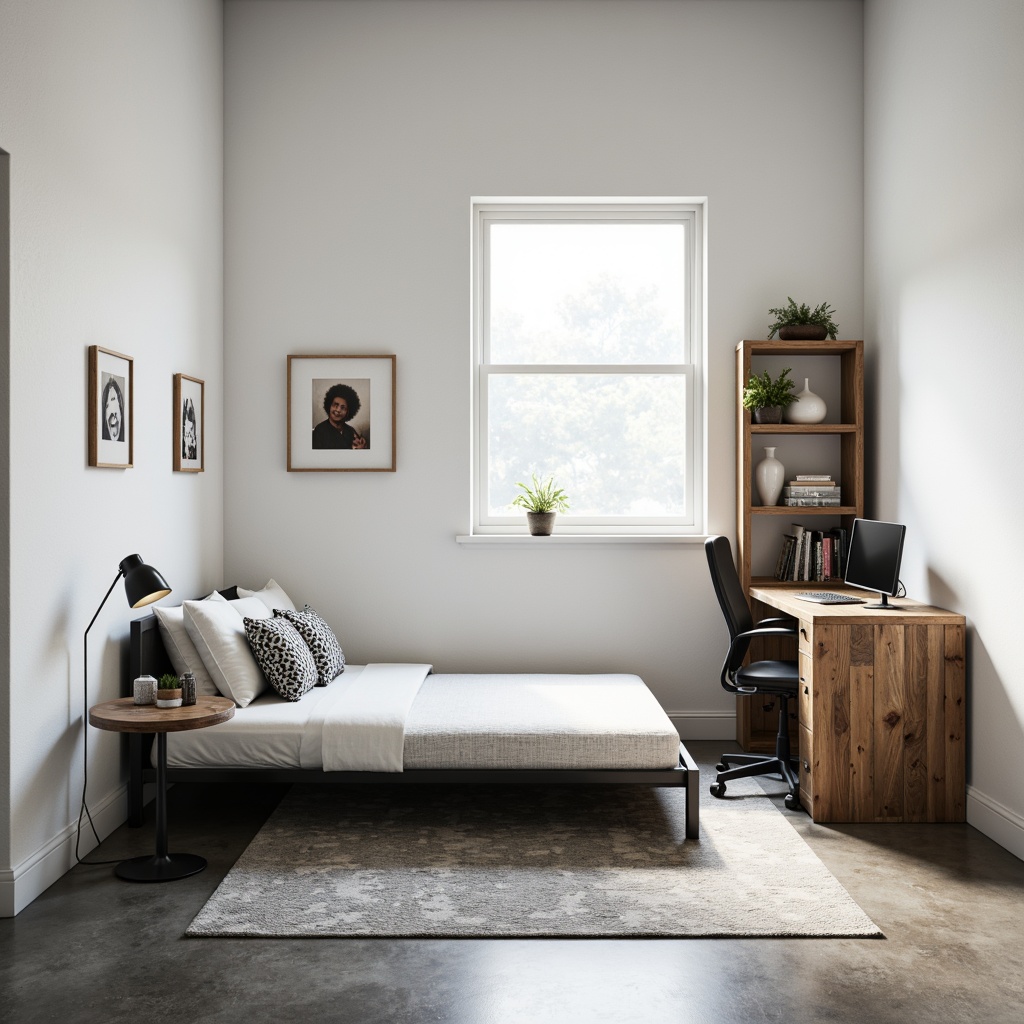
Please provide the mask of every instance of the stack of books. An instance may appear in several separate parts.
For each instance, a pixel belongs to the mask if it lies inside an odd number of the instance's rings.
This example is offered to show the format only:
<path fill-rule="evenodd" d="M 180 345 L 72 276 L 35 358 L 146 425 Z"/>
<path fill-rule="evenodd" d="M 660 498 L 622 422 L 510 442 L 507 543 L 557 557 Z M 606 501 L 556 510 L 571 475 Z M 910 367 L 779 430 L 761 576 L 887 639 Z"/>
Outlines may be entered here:
<path fill-rule="evenodd" d="M 782 502 L 783 506 L 806 507 L 837 507 L 841 505 L 841 489 L 829 474 L 798 474 L 794 480 L 789 481 L 782 491 Z"/>
<path fill-rule="evenodd" d="M 827 531 L 809 529 L 795 522 L 792 526 L 792 533 L 786 534 L 777 560 L 775 578 L 784 581 L 815 581 L 820 582 L 844 578 L 846 566 L 847 548 L 847 531 L 840 526 Z"/>

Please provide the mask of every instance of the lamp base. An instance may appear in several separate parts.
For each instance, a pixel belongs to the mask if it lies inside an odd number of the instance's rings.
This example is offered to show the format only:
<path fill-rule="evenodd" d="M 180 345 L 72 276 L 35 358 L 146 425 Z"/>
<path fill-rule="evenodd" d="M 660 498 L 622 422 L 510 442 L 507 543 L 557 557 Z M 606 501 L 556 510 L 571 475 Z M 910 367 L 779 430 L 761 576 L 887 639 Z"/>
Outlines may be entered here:
<path fill-rule="evenodd" d="M 200 856 L 188 854 L 170 854 L 163 856 L 142 856 L 123 861 L 115 867 L 115 876 L 125 880 L 139 882 L 162 882 L 175 880 L 199 873 L 206 868 L 207 861 Z"/>

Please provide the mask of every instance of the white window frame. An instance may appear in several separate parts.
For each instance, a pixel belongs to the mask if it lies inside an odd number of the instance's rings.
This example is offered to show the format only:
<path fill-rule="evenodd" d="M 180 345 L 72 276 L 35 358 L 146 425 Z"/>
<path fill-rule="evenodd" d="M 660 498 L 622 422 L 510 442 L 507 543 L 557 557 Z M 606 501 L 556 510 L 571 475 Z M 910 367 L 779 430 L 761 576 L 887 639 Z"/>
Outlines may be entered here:
<path fill-rule="evenodd" d="M 488 459 L 488 376 L 497 373 L 551 373 L 678 374 L 686 378 L 686 509 L 680 517 L 559 517 L 558 535 L 609 536 L 703 536 L 706 517 L 706 388 L 704 369 L 706 362 L 706 197 L 694 198 L 472 198 L 472 400 L 471 535 L 529 535 L 524 515 L 496 517 L 487 515 Z M 685 363 L 611 365 L 605 364 L 494 364 L 490 362 L 488 236 L 490 224 L 511 222 L 669 222 L 685 224 L 687 252 L 686 306 L 687 312 Z"/>

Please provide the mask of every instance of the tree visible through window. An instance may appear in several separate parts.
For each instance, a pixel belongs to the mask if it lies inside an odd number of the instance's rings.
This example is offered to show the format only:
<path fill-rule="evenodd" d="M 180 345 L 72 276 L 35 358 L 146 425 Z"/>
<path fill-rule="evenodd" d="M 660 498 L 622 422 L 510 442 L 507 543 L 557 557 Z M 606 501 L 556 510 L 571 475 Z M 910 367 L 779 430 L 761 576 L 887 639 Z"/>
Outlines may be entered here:
<path fill-rule="evenodd" d="M 523 528 L 523 517 L 510 507 L 517 481 L 553 475 L 570 496 L 571 510 L 560 517 L 559 531 L 587 533 L 679 533 L 699 530 L 702 441 L 698 378 L 702 345 L 702 206 L 697 203 L 524 203 L 476 203 L 474 241 L 476 383 L 475 529 L 481 532 L 513 532 Z"/>

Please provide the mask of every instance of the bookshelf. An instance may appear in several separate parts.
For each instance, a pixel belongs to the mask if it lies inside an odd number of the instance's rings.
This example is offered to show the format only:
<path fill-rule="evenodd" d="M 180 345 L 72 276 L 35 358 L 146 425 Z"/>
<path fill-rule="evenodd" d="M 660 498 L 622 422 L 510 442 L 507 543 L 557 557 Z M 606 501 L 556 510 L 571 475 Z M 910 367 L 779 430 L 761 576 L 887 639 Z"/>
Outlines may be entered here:
<path fill-rule="evenodd" d="M 788 341 L 742 340 L 736 347 L 737 473 L 737 568 L 744 591 L 749 596 L 751 587 L 773 585 L 805 590 L 830 587 L 830 583 L 776 580 L 773 573 L 781 544 L 794 523 L 826 533 L 835 526 L 851 529 L 854 518 L 863 517 L 864 458 L 863 340 Z M 774 376 L 787 366 L 799 392 L 808 377 L 812 390 L 827 401 L 826 420 L 816 424 L 756 424 L 742 405 L 742 391 L 751 374 L 767 370 Z M 754 468 L 771 445 L 786 468 L 787 481 L 802 473 L 830 473 L 841 487 L 841 506 L 817 507 L 761 506 L 754 483 Z M 737 697 L 737 740 L 746 751 L 774 752 L 777 711 L 763 711 L 764 697 Z M 794 641 L 765 641 L 751 652 L 751 658 L 796 658 Z M 755 620 L 775 614 L 755 600 L 750 601 Z M 792 731 L 796 741 L 796 711 L 794 707 Z"/>

